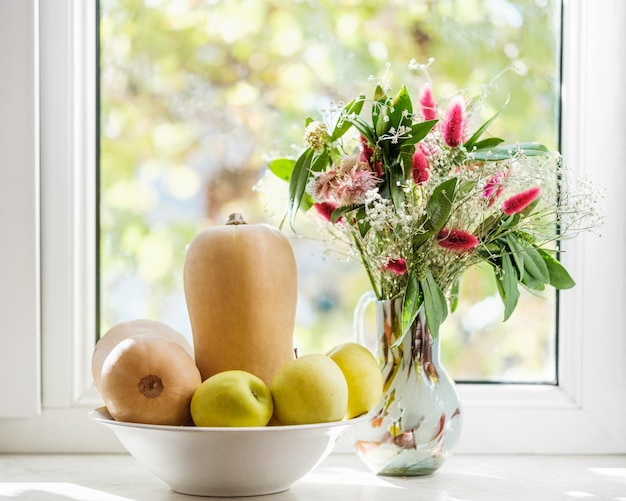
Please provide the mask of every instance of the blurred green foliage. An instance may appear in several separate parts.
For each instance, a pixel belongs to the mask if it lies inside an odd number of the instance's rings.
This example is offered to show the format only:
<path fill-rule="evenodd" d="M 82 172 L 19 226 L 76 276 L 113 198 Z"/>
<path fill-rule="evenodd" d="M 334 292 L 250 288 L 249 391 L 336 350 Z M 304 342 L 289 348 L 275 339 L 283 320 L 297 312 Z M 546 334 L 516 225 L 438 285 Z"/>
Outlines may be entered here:
<path fill-rule="evenodd" d="M 435 95 L 448 96 L 463 88 L 474 94 L 501 72 L 483 113 L 490 115 L 510 96 L 510 104 L 492 132 L 511 141 L 535 140 L 555 149 L 558 137 L 560 2 L 553 0 L 294 0 L 100 0 L 101 17 L 100 258 L 101 288 L 100 293 L 101 333 L 118 322 L 135 318 L 160 319 L 190 337 L 182 286 L 182 270 L 186 246 L 201 228 L 224 223 L 230 212 L 242 212 L 249 222 L 279 223 L 281 194 L 260 196 L 252 187 L 264 181 L 268 153 L 295 154 L 292 144 L 301 144 L 304 118 L 317 115 L 332 102 L 345 101 L 369 89 L 368 76 L 381 77 L 390 62 L 389 76 L 395 89 L 404 83 L 417 89 L 423 81 L 407 68 L 409 60 L 425 61 L 436 58 L 430 69 Z M 463 283 L 464 301 L 444 328 L 444 361 L 457 379 L 552 381 L 555 376 L 554 295 L 544 299 L 525 297 L 514 317 L 502 325 L 498 309 L 483 299 L 495 293 L 495 286 L 476 269 Z M 351 337 L 352 309 L 368 285 L 361 268 L 326 255 L 322 244 L 290 234 L 298 260 L 300 287 L 296 339 L 300 352 L 321 351 Z M 280 206 L 272 215 L 268 203 Z M 518 71 L 503 71 L 514 64 Z"/>

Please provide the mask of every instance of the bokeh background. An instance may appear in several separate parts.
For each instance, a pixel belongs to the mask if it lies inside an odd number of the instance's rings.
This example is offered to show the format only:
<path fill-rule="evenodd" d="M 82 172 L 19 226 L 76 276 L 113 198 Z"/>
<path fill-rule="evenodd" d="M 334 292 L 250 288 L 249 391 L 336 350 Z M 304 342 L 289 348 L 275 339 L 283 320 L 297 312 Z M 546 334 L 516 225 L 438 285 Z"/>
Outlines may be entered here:
<path fill-rule="evenodd" d="M 287 186 L 267 173 L 267 161 L 273 156 L 297 155 L 306 116 L 318 117 L 331 102 L 348 101 L 361 92 L 371 91 L 368 77 L 382 77 L 389 62 L 388 76 L 395 90 L 405 83 L 415 98 L 423 80 L 407 67 L 411 58 L 423 63 L 435 58 L 430 70 L 436 96 L 450 96 L 461 89 L 477 95 L 484 84 L 499 76 L 484 107 L 485 118 L 495 112 L 510 96 L 510 103 L 490 132 L 511 141 L 536 140 L 558 149 L 560 41 L 560 2 L 556 0 L 295 0 L 100 0 L 99 324 L 101 334 L 116 323 L 137 318 L 160 319 L 191 338 L 181 278 L 186 247 L 202 228 L 223 224 L 231 212 L 241 212 L 249 223 L 280 224 Z M 524 293 L 515 314 L 504 324 L 494 279 L 478 267 L 464 277 L 459 308 L 442 329 L 442 359 L 457 381 L 556 383 L 557 297 L 553 290 L 538 298 Z M 293 244 L 299 268 L 299 292 L 295 343 L 301 353 L 326 350 L 340 342 L 352 339 L 352 311 L 369 284 L 360 265 L 331 256 L 317 239 L 313 224 L 304 223 L 298 236 L 283 228 Z"/>

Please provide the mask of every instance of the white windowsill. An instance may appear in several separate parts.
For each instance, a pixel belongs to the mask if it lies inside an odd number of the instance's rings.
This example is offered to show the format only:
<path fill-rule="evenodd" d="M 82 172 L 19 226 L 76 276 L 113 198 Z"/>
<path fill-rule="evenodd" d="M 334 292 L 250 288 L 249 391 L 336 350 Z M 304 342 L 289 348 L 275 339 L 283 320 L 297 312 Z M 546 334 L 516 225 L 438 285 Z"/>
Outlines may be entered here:
<path fill-rule="evenodd" d="M 327 500 L 366 499 L 372 501 L 393 499 L 397 501 L 424 499 L 432 500 L 470 500 L 493 501 L 585 499 L 626 500 L 626 456 L 583 456 L 457 455 L 448 460 L 435 474 L 428 477 L 408 478 L 381 477 L 368 472 L 354 454 L 332 455 L 313 471 L 285 492 L 256 498 L 262 500 Z M 187 500 L 192 498 L 171 491 L 168 486 L 149 473 L 129 455 L 0 455 L 0 498 L 41 499 L 54 498 L 108 501 L 138 501 Z"/>

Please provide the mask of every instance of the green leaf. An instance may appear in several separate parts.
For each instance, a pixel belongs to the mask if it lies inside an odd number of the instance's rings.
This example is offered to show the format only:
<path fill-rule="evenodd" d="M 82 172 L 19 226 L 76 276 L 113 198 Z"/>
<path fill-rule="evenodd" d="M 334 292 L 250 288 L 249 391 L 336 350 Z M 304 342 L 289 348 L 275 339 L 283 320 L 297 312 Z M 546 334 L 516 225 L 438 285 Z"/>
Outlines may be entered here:
<path fill-rule="evenodd" d="M 363 107 L 365 100 L 365 95 L 361 94 L 346 105 L 340 113 L 337 123 L 331 135 L 330 142 L 335 141 L 345 134 L 349 129 L 353 123 L 349 118 L 353 116 L 359 115 Z"/>
<path fill-rule="evenodd" d="M 525 142 L 523 143 L 519 143 L 519 148 L 525 155 L 530 156 L 545 156 L 550 154 L 550 150 L 544 145 L 540 143 L 536 142 Z"/>
<path fill-rule="evenodd" d="M 403 140 L 403 144 L 415 144 L 424 138 L 431 130 L 438 121 L 439 120 L 431 120 L 427 121 L 421 122 L 411 125 L 411 137 Z"/>
<path fill-rule="evenodd" d="M 403 167 L 399 162 L 395 161 L 389 166 L 388 173 L 388 177 L 389 181 L 388 186 L 391 198 L 396 208 L 399 209 L 405 201 L 404 183 L 405 179 Z"/>
<path fill-rule="evenodd" d="M 478 150 L 489 149 L 496 147 L 504 142 L 504 139 L 493 137 L 491 138 L 487 138 L 483 140 L 479 141 L 474 144 L 474 151 Z"/>
<path fill-rule="evenodd" d="M 550 280 L 548 268 L 542 257 L 535 247 L 522 244 L 513 233 L 506 236 L 506 239 L 511 250 L 519 272 L 519 280 L 524 281 L 524 272 L 528 273 L 534 280 L 547 284 Z"/>
<path fill-rule="evenodd" d="M 379 85 L 377 85 L 375 89 L 374 95 L 373 97 L 375 101 L 384 101 L 388 99 L 388 97 L 383 88 Z"/>
<path fill-rule="evenodd" d="M 541 256 L 547 266 L 550 278 L 549 282 L 551 286 L 557 289 L 568 289 L 575 286 L 575 282 L 561 263 L 547 252 L 542 249 L 538 249 L 538 252 Z"/>
<path fill-rule="evenodd" d="M 478 226 L 478 230 L 474 233 L 478 235 L 483 235 L 487 236 L 492 234 L 494 228 L 496 228 L 496 223 L 501 217 L 500 215 L 496 216 L 492 215 L 484 219 Z"/>
<path fill-rule="evenodd" d="M 523 250 L 521 246 L 517 241 L 513 234 L 509 234 L 504 237 L 504 241 L 506 242 L 506 246 L 501 253 L 506 253 L 508 248 L 512 256 L 513 260 L 518 272 L 518 277 L 520 281 L 524 280 L 525 263 Z"/>
<path fill-rule="evenodd" d="M 386 98 L 386 99 L 378 101 L 380 103 L 378 106 L 379 113 L 375 128 L 376 135 L 379 137 L 383 135 L 388 131 L 391 126 L 390 112 L 391 110 L 391 98 Z"/>
<path fill-rule="evenodd" d="M 369 124 L 358 115 L 353 115 L 346 118 L 346 121 L 351 124 L 372 144 L 376 144 L 376 136 L 374 131 Z"/>
<path fill-rule="evenodd" d="M 357 205 L 352 205 L 346 206 L 339 207 L 334 210 L 331 215 L 331 222 L 334 224 L 346 214 L 353 211 L 358 209 L 363 206 Z"/>
<path fill-rule="evenodd" d="M 451 291 L 450 312 L 453 313 L 455 312 L 459 302 L 460 282 L 461 284 L 460 278 L 457 278 L 454 282 L 452 286 Z"/>
<path fill-rule="evenodd" d="M 320 172 L 324 170 L 328 164 L 330 158 L 328 152 L 323 151 L 321 152 L 314 152 L 310 168 L 311 172 Z"/>
<path fill-rule="evenodd" d="M 402 335 L 394 342 L 392 346 L 395 347 L 400 345 L 404 336 L 409 330 L 416 318 L 422 305 L 422 297 L 419 280 L 416 273 L 413 269 L 409 274 L 407 285 L 403 301 L 401 327 Z"/>
<path fill-rule="evenodd" d="M 505 307 L 504 316 L 505 321 L 508 319 L 515 309 L 519 298 L 518 281 L 518 277 L 510 256 L 505 253 L 502 257 L 502 264 L 501 273 L 495 277 L 498 279 L 496 281 L 501 298 Z"/>
<path fill-rule="evenodd" d="M 452 206 L 455 196 L 457 177 L 446 180 L 434 189 L 426 207 L 426 211 L 429 217 L 427 223 L 427 227 L 435 232 L 440 231 L 448 221 L 451 212 Z"/>
<path fill-rule="evenodd" d="M 445 295 L 434 278 L 429 269 L 427 271 L 424 279 L 419 281 L 423 294 L 423 299 L 426 322 L 432 336 L 437 337 L 441 325 L 446 318 L 448 313 L 448 309 Z"/>
<path fill-rule="evenodd" d="M 413 155 L 415 151 L 414 145 L 410 144 L 403 144 L 400 148 L 400 157 L 403 167 L 405 173 L 410 173 L 412 170 Z M 406 174 L 405 177 L 408 177 L 408 174 Z"/>
<path fill-rule="evenodd" d="M 515 156 L 514 149 L 512 151 L 510 145 L 509 148 L 503 147 L 488 150 L 474 151 L 469 154 L 472 159 L 480 161 L 497 161 L 510 159 Z"/>
<path fill-rule="evenodd" d="M 268 162 L 268 166 L 271 172 L 279 178 L 285 181 L 289 182 L 291 177 L 294 166 L 296 162 L 292 159 L 281 158 L 279 159 L 275 159 Z"/>
<path fill-rule="evenodd" d="M 479 181 L 475 180 L 468 180 L 470 181 L 465 181 L 460 185 L 456 191 L 456 196 L 460 196 L 462 197 L 471 193 L 476 187 Z"/>
<path fill-rule="evenodd" d="M 384 103 L 388 101 L 388 97 L 380 85 L 377 85 L 374 93 L 372 106 L 371 111 L 372 124 L 375 131 L 377 128 L 377 123 L 380 116 L 381 109 L 384 105 Z"/>
<path fill-rule="evenodd" d="M 297 212 L 301 204 L 311 172 L 310 168 L 314 152 L 311 148 L 307 148 L 297 160 L 294 165 L 290 180 L 289 189 L 289 219 L 291 227 L 295 232 L 295 220 Z"/>
<path fill-rule="evenodd" d="M 528 290 L 541 291 L 545 290 L 545 283 L 537 280 L 528 274 L 526 274 L 521 280 L 520 278 L 520 283 Z"/>
<path fill-rule="evenodd" d="M 427 216 L 421 225 L 426 231 L 415 235 L 412 240 L 412 245 L 414 252 L 422 245 L 440 231 L 448 221 L 452 209 L 452 205 L 456 194 L 456 190 L 457 178 L 451 178 L 438 185 L 433 191 L 426 207 Z"/>
<path fill-rule="evenodd" d="M 391 109 L 389 114 L 390 122 L 390 126 L 395 128 L 397 130 L 406 121 L 406 126 L 410 126 L 412 110 L 412 105 L 410 97 L 406 87 L 404 84 L 398 93 L 391 102 Z"/>
<path fill-rule="evenodd" d="M 546 156 L 550 154 L 550 150 L 542 144 L 534 142 L 527 142 L 525 143 L 513 144 L 501 146 L 488 150 L 474 151 L 470 153 L 471 158 L 478 160 L 483 160 L 496 161 L 514 158 L 517 154 L 518 149 L 527 156 Z"/>
<path fill-rule="evenodd" d="M 531 246 L 526 248 L 525 251 L 526 256 L 524 260 L 526 270 L 533 278 L 546 284 L 550 282 L 550 277 L 548 268 L 544 260 L 541 255 L 535 247 Z"/>
<path fill-rule="evenodd" d="M 521 217 L 522 216 L 518 213 L 515 214 L 504 217 L 503 216 L 500 220 L 500 228 L 502 229 L 506 229 L 508 228 L 517 226 L 519 224 Z"/>
<path fill-rule="evenodd" d="M 357 216 L 357 225 L 359 229 L 359 232 L 362 237 L 366 237 L 365 236 L 371 227 L 371 225 L 368 221 L 366 217 L 366 210 L 364 204 L 358 209 Z"/>
<path fill-rule="evenodd" d="M 508 104 L 510 98 L 508 96 L 503 106 L 488 120 L 478 129 L 475 132 L 465 143 L 464 145 L 467 151 L 471 151 L 477 142 L 480 137 L 495 120 L 501 114 Z"/>

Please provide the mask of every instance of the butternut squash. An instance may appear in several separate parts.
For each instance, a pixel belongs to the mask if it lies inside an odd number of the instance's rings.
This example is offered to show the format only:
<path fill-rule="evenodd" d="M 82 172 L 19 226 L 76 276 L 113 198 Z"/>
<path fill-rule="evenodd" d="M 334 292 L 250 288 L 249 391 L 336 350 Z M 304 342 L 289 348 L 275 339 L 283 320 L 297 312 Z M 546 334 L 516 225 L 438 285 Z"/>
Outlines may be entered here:
<path fill-rule="evenodd" d="M 150 334 L 167 338 L 177 343 L 193 358 L 193 350 L 191 345 L 184 336 L 164 323 L 158 321 L 143 319 L 129 321 L 120 323 L 110 328 L 100 339 L 93 350 L 91 367 L 92 369 L 92 376 L 97 390 L 100 391 L 100 380 L 102 367 L 106 358 L 114 347 L 126 338 L 136 335 Z"/>
<path fill-rule="evenodd" d="M 267 224 L 246 224 L 240 214 L 232 214 L 226 225 L 209 228 L 199 233 L 189 245 L 184 264 L 184 289 L 192 330 L 196 363 L 204 380 L 217 373 L 227 370 L 242 370 L 252 373 L 269 385 L 275 372 L 284 364 L 293 359 L 293 334 L 297 296 L 297 272 L 295 258 L 290 243 L 282 232 Z"/>
<path fill-rule="evenodd" d="M 180 344 L 161 336 L 143 334 L 129 337 L 118 343 L 107 356 L 102 367 L 100 383 L 101 394 L 108 411 L 115 420 L 148 424 L 173 425 L 182 425 L 190 423 L 190 402 L 195 391 L 202 382 L 200 374 L 193 359 Z"/>

